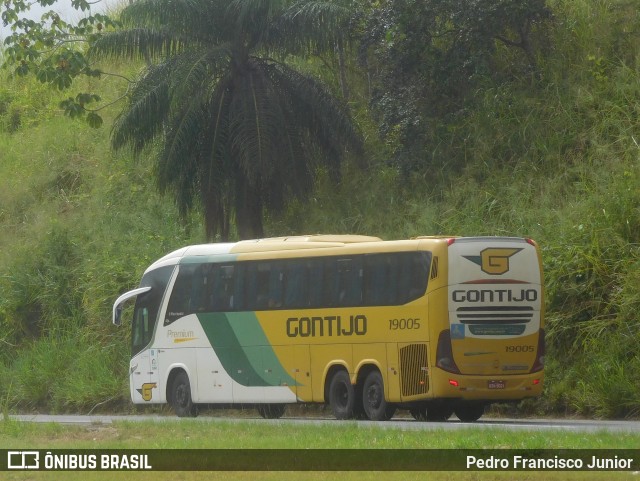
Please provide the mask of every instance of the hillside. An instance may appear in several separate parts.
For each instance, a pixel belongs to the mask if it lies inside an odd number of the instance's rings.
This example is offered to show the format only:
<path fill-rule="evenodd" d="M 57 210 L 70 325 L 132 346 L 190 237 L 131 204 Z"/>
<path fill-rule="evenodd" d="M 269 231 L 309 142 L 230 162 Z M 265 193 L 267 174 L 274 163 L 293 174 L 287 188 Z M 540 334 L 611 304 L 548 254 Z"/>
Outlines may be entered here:
<path fill-rule="evenodd" d="M 390 161 L 398 142 L 388 137 L 380 140 L 357 70 L 353 75 L 354 109 L 367 139 L 368 169 L 346 165 L 339 183 L 322 174 L 310 202 L 291 204 L 283 216 L 266 220 L 267 235 L 325 232 L 368 234 L 390 239 L 432 234 L 532 236 L 542 247 L 545 272 L 547 323 L 547 378 L 544 398 L 521 406 L 524 412 L 573 414 L 613 418 L 640 416 L 640 285 L 640 14 L 631 2 L 586 2 L 550 2 L 554 12 L 548 49 L 539 56 L 539 77 L 523 76 L 476 90 L 472 109 L 430 139 L 429 159 L 437 159 L 407 172 Z M 7 78 L 0 85 L 0 371 L 0 402 L 6 410 L 55 410 L 128 409 L 127 359 L 129 346 L 125 331 L 110 326 L 111 304 L 118 294 L 136 285 L 146 265 L 166 252 L 187 244 L 205 241 L 199 213 L 181 220 L 171 199 L 158 194 L 147 157 L 135 161 L 126 153 L 113 154 L 109 145 L 109 125 L 120 108 L 117 104 L 104 113 L 105 126 L 99 130 L 64 117 L 57 106 L 67 94 L 52 92 L 32 79 Z M 116 82 L 94 81 L 102 96 L 115 98 L 122 87 Z"/>

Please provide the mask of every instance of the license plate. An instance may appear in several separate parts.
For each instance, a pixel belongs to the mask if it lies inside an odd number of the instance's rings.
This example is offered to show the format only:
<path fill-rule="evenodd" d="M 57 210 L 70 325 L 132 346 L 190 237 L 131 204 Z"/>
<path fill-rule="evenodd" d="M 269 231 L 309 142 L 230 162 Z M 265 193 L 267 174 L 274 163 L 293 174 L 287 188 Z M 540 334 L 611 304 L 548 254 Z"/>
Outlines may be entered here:
<path fill-rule="evenodd" d="M 488 381 L 488 389 L 504 389 L 506 385 L 505 381 L 499 380 L 491 380 L 493 381 Z"/>

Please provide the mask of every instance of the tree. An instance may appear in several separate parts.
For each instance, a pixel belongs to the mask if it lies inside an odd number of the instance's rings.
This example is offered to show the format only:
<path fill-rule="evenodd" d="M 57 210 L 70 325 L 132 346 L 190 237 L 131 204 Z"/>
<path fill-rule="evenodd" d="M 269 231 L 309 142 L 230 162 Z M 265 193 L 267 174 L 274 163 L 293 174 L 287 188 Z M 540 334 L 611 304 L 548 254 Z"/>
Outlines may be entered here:
<path fill-rule="evenodd" d="M 208 237 L 229 238 L 232 215 L 240 238 L 263 236 L 263 215 L 267 212 L 278 212 L 290 198 L 304 198 L 312 191 L 315 173 L 321 165 L 337 176 L 345 153 L 361 154 L 363 141 L 347 109 L 328 89 L 312 76 L 290 66 L 285 59 L 334 47 L 338 26 L 346 9 L 328 1 L 251 0 L 139 0 L 124 9 L 121 15 L 122 29 L 102 34 L 91 47 L 90 55 L 101 58 L 148 59 L 149 63 L 132 87 L 128 103 L 116 120 L 112 132 L 112 145 L 117 149 L 130 145 L 136 155 L 157 144 L 155 172 L 160 190 L 172 192 L 182 213 L 186 213 L 198 203 L 202 206 Z"/>
<path fill-rule="evenodd" d="M 4 27 L 9 26 L 10 34 L 3 39 L 4 47 L 0 57 L 3 61 L 2 66 L 6 68 L 12 68 L 14 74 L 21 76 L 33 75 L 39 80 L 59 90 L 65 90 L 71 87 L 75 78 L 80 76 L 99 77 L 107 73 L 93 66 L 84 53 L 87 45 L 94 41 L 98 34 L 106 29 L 113 28 L 118 24 L 107 15 L 100 13 L 91 14 L 91 6 L 101 1 L 71 0 L 72 6 L 77 10 L 87 15 L 78 21 L 75 25 L 67 22 L 52 10 L 44 12 L 39 20 L 34 20 L 27 15 L 33 5 L 37 4 L 42 8 L 54 5 L 57 0 L 3 0 L 0 17 Z M 60 105 L 69 117 L 84 117 L 92 127 L 102 126 L 102 119 L 98 112 L 99 108 L 91 108 L 102 99 L 94 93 L 80 92 L 73 98 L 66 98 Z"/>
<path fill-rule="evenodd" d="M 424 159 L 437 141 L 439 130 L 447 130 L 450 125 L 454 125 L 471 109 L 474 95 L 485 86 L 500 83 L 511 76 L 536 74 L 538 49 L 544 34 L 543 28 L 552 14 L 544 0 L 378 0 L 362 16 L 359 59 L 371 75 L 373 84 L 371 104 L 379 119 L 381 133 L 387 138 L 395 138 L 398 148 L 396 152 L 398 163 L 404 168 L 424 167 Z M 496 52 L 505 46 L 515 52 L 506 69 L 496 62 Z"/>

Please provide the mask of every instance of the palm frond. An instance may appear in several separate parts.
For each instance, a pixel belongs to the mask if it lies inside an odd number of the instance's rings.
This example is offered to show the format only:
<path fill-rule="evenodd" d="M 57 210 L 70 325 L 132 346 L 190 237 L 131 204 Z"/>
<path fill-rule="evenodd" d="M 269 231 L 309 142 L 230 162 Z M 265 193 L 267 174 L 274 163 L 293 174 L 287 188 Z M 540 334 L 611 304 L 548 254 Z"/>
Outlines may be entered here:
<path fill-rule="evenodd" d="M 311 52 L 333 50 L 338 40 L 345 42 L 343 33 L 350 14 L 350 9 L 336 1 L 318 0 L 300 0 L 289 5 L 275 21 L 271 23 L 265 35 L 265 41 L 263 47 L 286 51 L 292 54 L 305 54 Z"/>
<path fill-rule="evenodd" d="M 167 62 L 163 64 L 150 66 L 142 77 L 138 80 L 133 88 L 129 98 L 128 107 L 122 111 L 116 119 L 112 128 L 112 147 L 117 150 L 129 145 L 133 151 L 136 156 L 157 136 L 161 133 L 164 122 L 170 110 L 171 105 L 169 93 L 169 79 L 168 75 L 172 67 L 173 62 Z"/>
<path fill-rule="evenodd" d="M 156 30 L 145 28 L 135 28 L 131 29 L 105 33 L 98 38 L 89 51 L 89 55 L 94 58 L 113 58 L 137 60 L 172 56 L 180 53 L 190 45 L 187 38 L 176 36 L 166 29 Z"/>
<path fill-rule="evenodd" d="M 254 183 L 258 177 L 267 177 L 271 174 L 270 155 L 271 146 L 269 130 L 273 124 L 269 120 L 270 114 L 266 101 L 268 88 L 263 73 L 259 70 L 252 69 L 250 73 L 237 79 L 233 87 L 233 95 L 230 107 L 230 117 L 229 121 L 230 135 L 230 147 L 233 154 L 237 159 L 237 163 L 248 178 L 250 183 Z"/>
<path fill-rule="evenodd" d="M 143 26 L 159 28 L 169 26 L 174 28 L 186 26 L 190 19 L 194 19 L 201 18 L 208 6 L 212 6 L 213 2 L 204 2 L 201 0 L 136 0 L 125 7 L 120 14 L 120 20 L 126 27 L 137 26 Z"/>
<path fill-rule="evenodd" d="M 158 186 L 161 192 L 171 191 L 181 214 L 185 215 L 192 207 L 197 190 L 197 185 L 196 181 L 199 177 L 199 170 L 201 139 L 201 132 L 198 127 L 205 115 L 199 98 L 194 100 L 174 114 L 166 123 L 162 148 L 156 159 L 156 178 Z"/>
<path fill-rule="evenodd" d="M 230 214 L 231 214 L 230 201 L 233 191 L 230 180 L 234 178 L 233 166 L 227 146 L 228 132 L 228 118 L 230 77 L 224 77 L 217 84 L 205 109 L 210 117 L 204 128 L 203 136 L 204 140 L 201 156 L 199 185 L 201 205 L 203 206 L 206 231 L 208 238 L 212 238 L 219 233 L 224 240 L 228 239 Z"/>
<path fill-rule="evenodd" d="M 227 43 L 206 48 L 202 48 L 184 53 L 175 59 L 179 62 L 173 70 L 171 76 L 172 90 L 171 94 L 175 102 L 181 103 L 193 96 L 194 92 L 207 91 L 210 85 L 214 85 L 223 74 L 228 71 L 231 54 L 231 46 Z"/>
<path fill-rule="evenodd" d="M 205 113 L 201 99 L 196 96 L 191 101 L 176 112 L 171 117 L 166 123 L 163 148 L 160 157 L 161 163 L 167 167 L 168 176 L 161 176 L 163 183 L 171 184 L 173 174 L 180 171 L 180 166 L 186 163 L 191 154 L 198 151 L 201 143 L 201 132 L 200 128 L 205 118 Z"/>
<path fill-rule="evenodd" d="M 332 95 L 330 91 L 319 81 L 313 77 L 300 72 L 284 64 L 274 62 L 269 70 L 273 83 L 277 85 L 291 97 L 291 107 L 297 123 L 320 141 L 319 146 L 340 157 L 341 145 L 357 156 L 363 155 L 363 141 L 362 136 L 357 126 L 353 121 L 346 105 Z"/>

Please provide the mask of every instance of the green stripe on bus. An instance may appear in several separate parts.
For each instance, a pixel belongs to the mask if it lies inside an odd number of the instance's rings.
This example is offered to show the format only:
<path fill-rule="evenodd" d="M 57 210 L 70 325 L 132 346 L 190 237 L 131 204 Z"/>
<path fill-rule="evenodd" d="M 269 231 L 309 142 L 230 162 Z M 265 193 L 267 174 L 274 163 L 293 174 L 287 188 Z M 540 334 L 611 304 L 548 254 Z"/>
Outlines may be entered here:
<path fill-rule="evenodd" d="M 244 386 L 277 386 L 284 385 L 293 386 L 297 385 L 294 378 L 289 375 L 281 364 L 260 325 L 254 312 L 221 313 L 210 313 L 198 314 L 198 318 L 210 342 L 224 369 L 234 381 Z M 268 366 L 272 371 L 267 379 L 265 375 L 265 370 L 263 366 Z"/>

